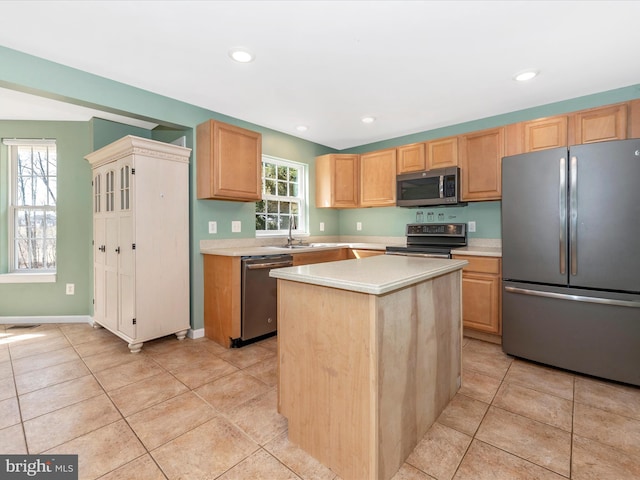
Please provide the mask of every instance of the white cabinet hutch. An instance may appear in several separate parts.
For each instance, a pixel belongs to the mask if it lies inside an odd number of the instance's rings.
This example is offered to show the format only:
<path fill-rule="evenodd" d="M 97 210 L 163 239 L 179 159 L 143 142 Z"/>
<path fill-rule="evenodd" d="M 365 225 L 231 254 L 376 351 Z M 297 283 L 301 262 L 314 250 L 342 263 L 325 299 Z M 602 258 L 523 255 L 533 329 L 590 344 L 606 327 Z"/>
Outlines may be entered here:
<path fill-rule="evenodd" d="M 102 326 L 126 341 L 132 353 L 140 352 L 143 342 L 171 334 L 182 340 L 190 327 L 189 290 L 189 252 L 188 167 L 191 149 L 133 136 L 127 136 L 86 156 L 92 167 L 94 258 L 94 325 Z"/>

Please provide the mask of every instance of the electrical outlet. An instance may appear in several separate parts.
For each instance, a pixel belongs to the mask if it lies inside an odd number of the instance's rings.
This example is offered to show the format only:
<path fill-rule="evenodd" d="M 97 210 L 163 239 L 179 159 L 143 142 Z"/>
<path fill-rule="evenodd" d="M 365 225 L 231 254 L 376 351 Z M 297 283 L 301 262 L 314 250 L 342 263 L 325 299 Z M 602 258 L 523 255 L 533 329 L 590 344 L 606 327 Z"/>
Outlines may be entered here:
<path fill-rule="evenodd" d="M 232 225 L 231 229 L 233 233 L 237 233 L 241 232 L 241 221 L 232 221 Z"/>
<path fill-rule="evenodd" d="M 476 232 L 476 222 L 474 221 L 469 221 L 468 224 L 468 232 Z"/>
<path fill-rule="evenodd" d="M 362 229 L 362 222 L 357 222 L 356 225 L 356 229 L 357 231 L 361 231 Z"/>
<path fill-rule="evenodd" d="M 322 231 L 326 230 L 325 229 L 325 224 L 324 222 L 320 222 L 319 226 L 319 230 Z"/>
<path fill-rule="evenodd" d="M 75 286 L 73 283 L 69 283 L 67 284 L 66 285 L 66 295 L 74 295 L 75 293 Z"/>
<path fill-rule="evenodd" d="M 209 234 L 216 234 L 217 232 L 217 222 L 215 221 L 209 221 L 208 224 L 208 228 Z"/>

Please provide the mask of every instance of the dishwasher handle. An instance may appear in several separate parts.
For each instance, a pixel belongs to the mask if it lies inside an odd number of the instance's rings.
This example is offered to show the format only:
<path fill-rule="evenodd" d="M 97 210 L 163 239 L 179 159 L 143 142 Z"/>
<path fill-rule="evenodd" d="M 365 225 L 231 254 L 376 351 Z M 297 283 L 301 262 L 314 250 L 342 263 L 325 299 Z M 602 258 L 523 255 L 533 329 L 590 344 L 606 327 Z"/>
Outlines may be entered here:
<path fill-rule="evenodd" d="M 249 264 L 245 267 L 250 270 L 266 269 L 286 267 L 293 266 L 293 263 L 290 261 L 286 261 L 282 262 L 273 262 L 263 263 Z"/>

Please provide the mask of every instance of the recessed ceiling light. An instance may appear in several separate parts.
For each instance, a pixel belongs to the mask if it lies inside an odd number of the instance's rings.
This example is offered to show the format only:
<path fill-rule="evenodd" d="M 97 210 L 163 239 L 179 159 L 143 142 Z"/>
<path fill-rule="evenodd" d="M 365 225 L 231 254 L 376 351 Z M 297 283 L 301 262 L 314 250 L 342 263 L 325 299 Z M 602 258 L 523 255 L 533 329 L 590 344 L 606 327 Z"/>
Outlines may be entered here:
<path fill-rule="evenodd" d="M 239 47 L 229 50 L 229 56 L 235 61 L 242 63 L 248 63 L 254 60 L 254 55 L 246 49 Z"/>
<path fill-rule="evenodd" d="M 363 116 L 365 117 L 361 117 L 361 121 L 366 124 L 368 124 L 372 123 L 376 120 L 375 117 L 371 116 Z"/>
<path fill-rule="evenodd" d="M 513 79 L 520 82 L 524 82 L 532 79 L 536 77 L 539 73 L 538 71 L 534 70 L 528 70 L 520 72 L 514 75 Z"/>
<path fill-rule="evenodd" d="M 308 130 L 308 126 L 304 125 L 298 125 L 297 127 L 296 125 L 296 130 L 300 132 L 304 132 Z"/>

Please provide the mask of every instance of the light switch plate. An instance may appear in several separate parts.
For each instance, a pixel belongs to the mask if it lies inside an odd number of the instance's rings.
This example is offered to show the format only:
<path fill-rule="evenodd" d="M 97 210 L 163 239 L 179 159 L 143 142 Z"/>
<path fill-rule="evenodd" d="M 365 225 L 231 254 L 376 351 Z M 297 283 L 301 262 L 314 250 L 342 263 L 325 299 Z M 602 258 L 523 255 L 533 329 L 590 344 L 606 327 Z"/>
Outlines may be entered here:
<path fill-rule="evenodd" d="M 476 232 L 476 222 L 474 221 L 469 221 L 468 224 L 468 230 L 471 234 L 471 232 Z"/>
<path fill-rule="evenodd" d="M 66 295 L 74 295 L 75 293 L 75 284 L 69 283 L 67 283 L 66 286 Z"/>
<path fill-rule="evenodd" d="M 209 234 L 216 234 L 217 232 L 217 222 L 215 221 L 209 221 L 208 224 L 208 228 Z"/>
<path fill-rule="evenodd" d="M 241 221 L 232 221 L 232 226 L 231 228 L 233 233 L 237 233 L 241 232 Z"/>
<path fill-rule="evenodd" d="M 319 226 L 319 230 L 322 231 L 326 230 L 325 229 L 325 224 L 324 222 L 320 222 Z"/>
<path fill-rule="evenodd" d="M 361 231 L 362 229 L 362 222 L 357 222 L 356 225 L 356 229 L 357 231 Z"/>

